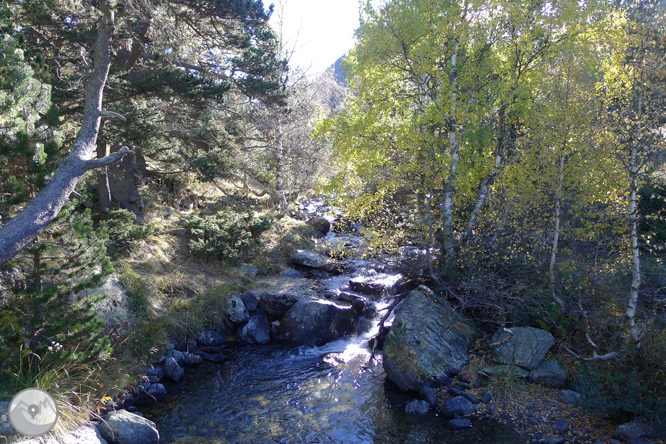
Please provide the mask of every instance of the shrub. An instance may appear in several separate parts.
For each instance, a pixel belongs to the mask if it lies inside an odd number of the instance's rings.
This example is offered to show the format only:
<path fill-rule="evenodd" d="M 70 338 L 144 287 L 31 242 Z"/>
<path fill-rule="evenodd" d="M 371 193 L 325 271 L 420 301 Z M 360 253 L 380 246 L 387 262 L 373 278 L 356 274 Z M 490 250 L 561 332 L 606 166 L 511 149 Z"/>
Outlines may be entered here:
<path fill-rule="evenodd" d="M 262 245 L 259 235 L 270 228 L 272 224 L 272 218 L 263 215 L 256 217 L 249 213 L 243 214 L 227 211 L 220 211 L 214 215 L 201 217 L 194 217 L 189 222 L 190 235 L 195 238 L 188 245 L 191 252 L 225 262 L 238 263 L 256 254 Z"/>
<path fill-rule="evenodd" d="M 584 405 L 590 410 L 601 414 L 612 415 L 620 413 L 640 414 L 666 411 L 666 400 L 664 396 L 666 389 L 664 385 L 664 370 L 658 366 L 651 364 L 642 356 L 637 354 L 629 357 L 620 362 L 587 362 L 581 365 L 577 378 L 580 387 L 580 391 L 584 398 Z"/>

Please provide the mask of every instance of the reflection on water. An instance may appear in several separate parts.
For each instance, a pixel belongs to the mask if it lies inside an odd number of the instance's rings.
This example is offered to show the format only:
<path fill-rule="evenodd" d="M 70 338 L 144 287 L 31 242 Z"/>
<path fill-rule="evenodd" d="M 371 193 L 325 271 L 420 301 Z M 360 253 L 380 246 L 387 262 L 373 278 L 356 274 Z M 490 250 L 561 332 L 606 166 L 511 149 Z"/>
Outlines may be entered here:
<path fill-rule="evenodd" d="M 189 370 L 183 384 L 167 386 L 169 394 L 166 399 L 142 412 L 157 423 L 163 443 L 254 443 L 498 443 L 518 443 L 527 442 L 508 427 L 489 421 L 477 421 L 470 431 L 455 431 L 447 429 L 448 421 L 432 413 L 425 419 L 408 418 L 404 413 L 404 404 L 414 398 L 393 388 L 386 378 L 378 358 L 370 369 L 364 368 L 370 355 L 358 340 L 339 341 L 320 347 L 289 348 L 278 346 L 243 347 L 233 351 L 231 361 L 222 365 L 208 364 Z"/>

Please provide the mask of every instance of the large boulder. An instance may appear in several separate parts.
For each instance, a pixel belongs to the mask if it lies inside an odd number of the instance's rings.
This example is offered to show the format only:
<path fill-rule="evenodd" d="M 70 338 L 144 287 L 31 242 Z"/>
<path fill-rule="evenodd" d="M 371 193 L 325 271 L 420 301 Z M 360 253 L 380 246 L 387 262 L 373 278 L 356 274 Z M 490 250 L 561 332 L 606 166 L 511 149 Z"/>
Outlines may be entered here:
<path fill-rule="evenodd" d="M 561 368 L 561 367 L 556 360 L 543 360 L 536 369 L 530 372 L 527 380 L 531 383 L 541 385 L 548 388 L 556 388 L 561 389 L 565 387 L 567 382 L 567 374 L 565 370 Z"/>
<path fill-rule="evenodd" d="M 259 308 L 267 315 L 277 318 L 283 317 L 296 302 L 298 300 L 295 296 L 288 294 L 276 294 L 264 291 L 259 296 Z"/>
<path fill-rule="evenodd" d="M 249 312 L 240 296 L 234 295 L 229 298 L 227 305 L 227 312 L 229 319 L 234 323 L 238 324 L 242 324 L 248 321 L 249 317 Z"/>
<path fill-rule="evenodd" d="M 515 365 L 531 370 L 535 370 L 554 342 L 554 338 L 548 331 L 530 327 L 516 327 L 512 329 L 514 335 L 504 344 L 495 349 L 493 360 L 497 363 Z M 494 344 L 500 342 L 506 338 L 509 333 L 503 332 L 494 334 L 493 339 Z"/>
<path fill-rule="evenodd" d="M 317 269 L 322 268 L 326 268 L 329 264 L 329 260 L 325 257 L 320 254 L 314 252 L 309 250 L 298 250 L 291 255 L 291 261 L 296 264 L 308 267 Z"/>
<path fill-rule="evenodd" d="M 270 337 L 269 333 L 270 327 L 265 314 L 260 310 L 258 310 L 251 315 L 247 324 L 242 329 L 238 337 L 239 341 L 252 344 L 254 343 L 261 344 L 266 344 L 270 341 Z"/>
<path fill-rule="evenodd" d="M 469 361 L 468 352 L 473 347 L 478 334 L 477 330 L 451 307 L 444 299 L 438 298 L 424 286 L 410 292 L 403 302 L 397 313 L 383 352 L 383 365 L 388 377 L 401 389 L 407 391 L 418 391 L 425 385 L 441 385 L 443 381 L 450 381 L 449 377 L 458 374 Z"/>
<path fill-rule="evenodd" d="M 321 345 L 343 337 L 353 331 L 355 322 L 359 313 L 349 304 L 331 301 L 324 299 L 310 298 L 312 299 L 297 301 L 280 322 L 279 331 L 280 338 L 301 345 Z"/>
<path fill-rule="evenodd" d="M 159 434 L 155 424 L 151 421 L 141 416 L 122 410 L 111 412 L 106 416 L 104 421 L 99 425 L 99 429 L 103 437 L 110 444 L 155 444 L 159 443 Z"/>

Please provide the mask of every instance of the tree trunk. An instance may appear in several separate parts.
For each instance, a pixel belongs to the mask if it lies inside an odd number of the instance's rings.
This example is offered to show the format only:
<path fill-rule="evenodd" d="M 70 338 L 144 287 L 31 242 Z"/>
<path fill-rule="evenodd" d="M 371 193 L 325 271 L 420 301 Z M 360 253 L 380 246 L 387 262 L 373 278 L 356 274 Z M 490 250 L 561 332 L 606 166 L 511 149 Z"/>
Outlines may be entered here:
<path fill-rule="evenodd" d="M 97 5 L 104 15 L 98 28 L 96 46 L 94 51 L 95 63 L 87 86 L 85 107 L 81 127 L 74 142 L 71 154 L 63 161 L 46 187 L 18 214 L 0 229 L 0 265 L 4 264 L 31 242 L 55 219 L 82 177 L 88 170 L 105 166 L 121 159 L 127 151 L 125 150 L 102 159 L 93 159 L 102 115 L 102 99 L 110 65 L 110 48 L 114 26 L 114 16 L 106 1 L 102 0 Z"/>
<path fill-rule="evenodd" d="M 278 213 L 281 217 L 287 210 L 288 205 L 285 192 L 284 181 L 284 169 L 285 169 L 283 140 L 282 125 L 280 120 L 278 117 L 277 144 L 276 157 L 277 157 L 276 180 L 276 184 L 278 204 Z"/>
<path fill-rule="evenodd" d="M 643 117 L 642 112 L 642 96 L 644 86 L 643 73 L 641 73 L 640 83 L 638 88 L 636 88 L 637 110 L 636 118 L 637 126 L 632 144 L 629 167 L 630 167 L 630 203 L 631 249 L 632 253 L 631 260 L 631 268 L 632 280 L 626 314 L 630 330 L 630 335 L 632 342 L 640 345 L 640 336 L 635 321 L 635 314 L 637 309 L 638 299 L 638 292 L 641 284 L 640 261 L 640 256 L 638 240 L 637 219 L 637 214 L 638 168 L 638 149 L 641 137 L 642 125 L 641 121 Z"/>
<path fill-rule="evenodd" d="M 443 249 L 446 254 L 445 261 L 448 266 L 454 265 L 456 260 L 456 253 L 454 245 L 452 210 L 452 201 L 455 191 L 455 182 L 459 160 L 459 149 L 457 135 L 456 104 L 457 98 L 457 56 L 460 46 L 456 44 L 451 61 L 452 66 L 451 75 L 451 107 L 449 123 L 449 146 L 451 156 L 449 166 L 449 176 L 444 187 L 444 193 L 442 207 L 443 237 Z"/>
<path fill-rule="evenodd" d="M 563 300 L 556 295 L 555 290 L 555 268 L 558 250 L 558 246 L 560 233 L 561 217 L 561 208 L 563 196 L 564 167 L 565 165 L 566 142 L 565 140 L 559 161 L 558 170 L 558 180 L 556 192 L 554 216 L 554 232 L 549 269 L 549 295 L 552 301 L 558 305 L 559 309 L 555 319 L 556 324 L 560 321 L 564 315 L 565 307 Z"/>
<path fill-rule="evenodd" d="M 105 219 L 105 211 L 111 210 L 111 195 L 109 185 L 107 167 L 102 167 L 97 170 L 98 188 L 98 195 L 100 203 L 99 213 L 100 211 L 100 218 Z M 109 154 L 108 149 L 108 143 L 104 140 L 100 140 L 97 145 L 97 157 L 101 159 L 105 157 Z"/>
<path fill-rule="evenodd" d="M 130 210 L 139 217 L 143 212 L 143 204 L 138 189 L 139 172 L 136 163 L 136 157 L 134 152 L 129 152 L 120 162 L 108 167 L 108 180 L 111 197 L 118 202 L 120 208 Z M 120 144 L 116 144 L 111 147 L 111 153 L 119 152 Z"/>

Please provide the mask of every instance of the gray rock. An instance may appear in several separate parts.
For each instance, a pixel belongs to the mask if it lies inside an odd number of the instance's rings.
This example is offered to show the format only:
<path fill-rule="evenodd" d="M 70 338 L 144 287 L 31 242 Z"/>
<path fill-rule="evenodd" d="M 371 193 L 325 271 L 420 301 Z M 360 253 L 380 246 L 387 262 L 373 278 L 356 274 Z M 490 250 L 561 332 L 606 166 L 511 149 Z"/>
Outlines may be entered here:
<path fill-rule="evenodd" d="M 536 369 L 531 371 L 527 378 L 528 382 L 550 388 L 556 388 L 561 389 L 565 387 L 567 382 L 567 373 L 560 366 L 556 360 L 543 360 Z"/>
<path fill-rule="evenodd" d="M 135 414 L 122 410 L 110 412 L 99 426 L 100 434 L 111 444 L 155 444 L 159 443 L 159 434 L 155 425 L 152 421 Z"/>
<path fill-rule="evenodd" d="M 628 423 L 620 425 L 613 434 L 613 438 L 621 440 L 642 439 L 666 440 L 666 417 L 662 415 L 663 416 L 648 417 L 646 416 L 640 417 Z"/>
<path fill-rule="evenodd" d="M 566 440 L 562 437 L 555 437 L 557 438 L 552 438 L 538 441 L 538 444 L 564 444 Z"/>
<path fill-rule="evenodd" d="M 257 267 L 251 264 L 242 264 L 242 265 L 238 267 L 238 271 L 244 275 L 253 277 L 257 276 L 258 272 L 259 271 Z"/>
<path fill-rule="evenodd" d="M 421 416 L 427 414 L 430 409 L 430 406 L 428 402 L 423 400 L 414 400 L 405 405 L 405 411 L 407 415 L 416 416 Z"/>
<path fill-rule="evenodd" d="M 331 224 L 327 219 L 323 218 L 316 218 L 307 222 L 312 227 L 315 232 L 325 236 L 330 230 Z"/>
<path fill-rule="evenodd" d="M 247 322 L 249 318 L 249 313 L 242 299 L 238 295 L 234 295 L 229 298 L 227 305 L 227 312 L 229 320 L 237 324 L 242 324 Z"/>
<path fill-rule="evenodd" d="M 311 298 L 307 300 L 302 300 L 295 303 L 280 322 L 279 338 L 301 345 L 321 345 L 343 337 L 352 332 L 358 315 L 351 305 L 322 299 Z"/>
<path fill-rule="evenodd" d="M 160 380 L 161 379 L 156 376 L 147 376 L 149 382 L 152 383 L 156 383 L 160 381 Z"/>
<path fill-rule="evenodd" d="M 568 404 L 575 405 L 579 405 L 582 401 L 582 396 L 578 393 L 574 391 L 570 390 L 561 390 L 560 393 L 560 397 L 562 401 Z"/>
<path fill-rule="evenodd" d="M 478 334 L 477 330 L 457 313 L 453 309 L 443 298 L 438 298 L 424 286 L 410 292 L 399 309 L 383 350 L 383 365 L 388 377 L 403 391 L 417 391 L 424 385 L 436 384 L 445 378 L 458 374 L 463 367 L 469 363 L 468 351 L 473 347 Z"/>
<path fill-rule="evenodd" d="M 425 386 L 420 389 L 419 393 L 422 399 L 426 401 L 432 408 L 436 407 L 437 402 L 435 393 L 434 392 L 432 388 L 427 386 Z"/>
<path fill-rule="evenodd" d="M 468 419 L 457 418 L 449 421 L 449 422 L 451 426 L 454 430 L 463 430 L 471 428 L 471 421 Z"/>
<path fill-rule="evenodd" d="M 382 273 L 371 276 L 360 276 L 353 278 L 348 282 L 351 289 L 357 292 L 371 296 L 378 296 L 384 294 L 390 295 L 398 292 L 404 285 L 404 280 L 401 274 L 397 274 L 391 275 Z"/>
<path fill-rule="evenodd" d="M 558 419 L 560 420 L 556 420 L 553 424 L 553 428 L 555 432 L 559 434 L 563 434 L 567 432 L 569 430 L 569 426 L 566 420 L 562 419 Z"/>
<path fill-rule="evenodd" d="M 172 357 L 166 359 L 166 361 L 164 365 L 164 369 L 165 375 L 176 382 L 180 381 L 184 375 L 184 371 L 178 364 L 176 360 Z"/>
<path fill-rule="evenodd" d="M 474 405 L 469 400 L 462 396 L 458 396 L 445 399 L 438 407 L 438 411 L 442 413 L 447 418 L 460 417 L 470 415 L 476 412 Z"/>
<path fill-rule="evenodd" d="M 151 385 L 147 391 L 149 395 L 154 396 L 152 397 L 158 398 L 167 395 L 167 391 L 163 384 L 157 383 L 155 383 Z"/>
<path fill-rule="evenodd" d="M 211 330 L 205 330 L 200 333 L 198 341 L 205 346 L 215 346 L 222 345 L 224 342 L 225 336 L 217 331 Z"/>
<path fill-rule="evenodd" d="M 507 364 L 516 365 L 531 370 L 535 370 L 554 342 L 553 336 L 547 331 L 530 327 L 516 327 L 511 330 L 515 333 L 507 343 L 495 349 L 494 361 L 503 364 Z M 499 334 L 495 334 L 492 339 L 495 343 L 504 339 L 509 333 L 503 333 Z"/>
<path fill-rule="evenodd" d="M 270 340 L 269 329 L 270 329 L 268 321 L 265 314 L 260 310 L 258 310 L 251 315 L 247 324 L 242 329 L 238 337 L 239 341 L 247 343 L 267 344 Z"/>
<path fill-rule="evenodd" d="M 106 294 L 106 298 L 94 305 L 94 310 L 97 314 L 105 323 L 108 327 L 115 326 L 121 326 L 124 324 L 133 322 L 133 318 L 130 312 L 129 303 L 129 299 L 127 291 L 118 278 L 116 274 L 110 274 L 103 286 L 97 288 L 89 289 L 75 295 L 74 298 L 77 301 L 87 298 L 99 297 Z"/>
<path fill-rule="evenodd" d="M 496 409 L 496 404 L 494 403 L 488 405 L 485 411 L 488 415 L 492 415 L 495 413 Z"/>
<path fill-rule="evenodd" d="M 284 277 L 295 279 L 300 279 L 304 278 L 304 275 L 300 272 L 291 268 L 286 267 L 279 274 Z"/>
<path fill-rule="evenodd" d="M 259 296 L 260 302 L 259 304 L 260 308 L 266 315 L 278 318 L 282 318 L 296 302 L 298 300 L 295 296 L 288 294 L 276 294 L 264 291 Z"/>
<path fill-rule="evenodd" d="M 168 351 L 166 355 L 167 359 L 171 357 L 172 358 L 179 364 L 177 365 L 183 365 L 185 362 L 185 357 L 184 353 L 174 349 Z"/>
<path fill-rule="evenodd" d="M 323 256 L 319 254 L 309 250 L 298 250 L 291 255 L 291 261 L 296 264 L 309 267 L 318 269 L 321 268 L 326 268 L 329 264 L 329 260 Z"/>
<path fill-rule="evenodd" d="M 257 308 L 259 304 L 259 299 L 256 294 L 252 291 L 246 291 L 241 297 L 242 300 L 248 312 L 254 312 Z"/>
<path fill-rule="evenodd" d="M 202 363 L 202 357 L 199 355 L 192 353 L 184 353 L 184 364 L 187 365 L 197 365 Z"/>
<path fill-rule="evenodd" d="M 498 376 L 504 376 L 508 374 L 511 374 L 518 378 L 524 379 L 528 377 L 529 372 L 521 367 L 509 365 L 502 365 L 498 366 L 493 366 L 482 368 L 479 372 L 479 374 L 488 378 Z"/>
<path fill-rule="evenodd" d="M 493 398 L 491 394 L 486 391 L 483 391 L 481 394 L 481 402 L 485 404 L 489 404 L 492 400 Z"/>

